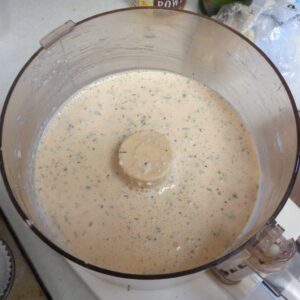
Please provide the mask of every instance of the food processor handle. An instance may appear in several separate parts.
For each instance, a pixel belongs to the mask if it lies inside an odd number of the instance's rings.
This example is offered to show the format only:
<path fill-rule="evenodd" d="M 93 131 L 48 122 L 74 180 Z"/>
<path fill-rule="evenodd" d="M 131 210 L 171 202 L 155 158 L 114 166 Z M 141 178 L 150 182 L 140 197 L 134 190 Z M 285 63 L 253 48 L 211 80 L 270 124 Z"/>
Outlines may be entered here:
<path fill-rule="evenodd" d="M 293 257 L 289 261 L 286 267 L 282 270 L 278 272 L 272 273 L 262 277 L 264 283 L 275 295 L 284 297 L 285 299 L 294 300 L 300 299 L 300 236 L 296 242 L 297 250 Z"/>
<path fill-rule="evenodd" d="M 300 256 L 299 252 L 300 248 L 300 238 L 296 241 L 293 239 L 286 239 L 283 235 L 284 229 L 275 221 L 265 227 L 250 243 L 244 250 L 212 269 L 213 274 L 225 284 L 236 284 L 248 276 L 256 274 L 265 285 L 277 296 L 281 296 L 287 299 L 300 299 L 299 293 L 300 291 Z"/>

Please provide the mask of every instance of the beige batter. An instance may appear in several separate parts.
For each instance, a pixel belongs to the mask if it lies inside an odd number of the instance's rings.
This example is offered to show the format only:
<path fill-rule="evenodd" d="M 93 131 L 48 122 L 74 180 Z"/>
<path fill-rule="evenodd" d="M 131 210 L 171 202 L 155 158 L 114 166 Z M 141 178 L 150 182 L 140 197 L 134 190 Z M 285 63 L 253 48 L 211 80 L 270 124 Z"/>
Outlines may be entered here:
<path fill-rule="evenodd" d="M 84 88 L 70 98 L 55 114 L 42 135 L 36 155 L 35 168 L 35 185 L 37 197 L 54 229 L 67 243 L 66 247 L 72 253 L 85 261 L 104 268 L 122 272 L 145 274 L 169 273 L 196 267 L 221 256 L 232 244 L 244 227 L 253 209 L 258 187 L 258 166 L 251 138 L 235 110 L 216 93 L 195 81 L 182 76 L 166 72 L 141 70 L 121 73 L 102 79 Z M 129 182 L 118 164 L 119 146 L 129 135 L 145 130 L 152 130 L 164 136 L 172 149 L 172 167 L 157 186 L 140 187 Z"/>

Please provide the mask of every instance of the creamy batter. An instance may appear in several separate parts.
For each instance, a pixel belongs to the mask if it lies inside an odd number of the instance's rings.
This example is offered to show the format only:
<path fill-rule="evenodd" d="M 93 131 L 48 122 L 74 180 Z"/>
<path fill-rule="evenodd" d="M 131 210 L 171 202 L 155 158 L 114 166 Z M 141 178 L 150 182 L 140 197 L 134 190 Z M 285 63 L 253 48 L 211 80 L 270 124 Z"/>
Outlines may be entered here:
<path fill-rule="evenodd" d="M 232 244 L 244 227 L 253 209 L 258 189 L 258 166 L 250 135 L 236 111 L 219 95 L 196 81 L 176 74 L 160 71 L 141 70 L 120 73 L 101 79 L 82 89 L 65 102 L 50 121 L 40 140 L 35 161 L 35 188 L 37 197 L 54 231 L 64 240 L 69 251 L 85 261 L 101 267 L 117 271 L 138 274 L 153 274 L 174 272 L 196 267 L 221 256 Z M 155 186 L 142 187 L 131 184 L 123 175 L 118 164 L 118 153 L 120 145 L 128 136 L 144 130 L 152 130 L 167 138 L 172 148 L 172 167 L 162 182 Z"/>

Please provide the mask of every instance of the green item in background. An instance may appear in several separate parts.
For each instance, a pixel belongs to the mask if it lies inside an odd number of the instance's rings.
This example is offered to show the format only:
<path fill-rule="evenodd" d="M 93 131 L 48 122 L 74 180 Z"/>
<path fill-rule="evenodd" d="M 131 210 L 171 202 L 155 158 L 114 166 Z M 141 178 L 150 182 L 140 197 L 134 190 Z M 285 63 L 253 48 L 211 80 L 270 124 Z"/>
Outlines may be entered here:
<path fill-rule="evenodd" d="M 245 5 L 250 5 L 252 2 L 252 0 L 199 0 L 199 7 L 203 14 L 210 16 L 215 15 L 223 5 L 224 5 L 232 3 L 237 2 L 241 3 Z"/>

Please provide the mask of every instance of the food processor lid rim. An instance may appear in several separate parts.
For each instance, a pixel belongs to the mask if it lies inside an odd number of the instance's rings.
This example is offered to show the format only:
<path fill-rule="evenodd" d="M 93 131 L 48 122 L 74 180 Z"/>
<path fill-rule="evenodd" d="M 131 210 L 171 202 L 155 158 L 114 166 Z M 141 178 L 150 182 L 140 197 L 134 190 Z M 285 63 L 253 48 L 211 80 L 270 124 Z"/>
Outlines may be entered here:
<path fill-rule="evenodd" d="M 45 236 L 30 220 L 23 211 L 21 207 L 18 203 L 11 189 L 6 175 L 2 150 L 2 145 L 4 120 L 9 101 L 14 89 L 23 73 L 36 57 L 45 49 L 41 46 L 29 59 L 24 65 L 14 80 L 9 90 L 4 102 L 0 118 L 0 170 L 2 175 L 3 181 L 10 199 L 18 212 L 24 221 L 35 234 L 50 247 L 68 259 L 82 266 L 94 271 L 113 276 L 123 278 L 139 280 L 148 280 L 169 279 L 193 274 L 213 267 L 223 262 L 236 254 L 245 248 L 255 237 L 261 228 L 251 237 L 244 243 L 229 253 L 206 264 L 187 270 L 177 272 L 161 274 L 154 274 L 148 275 L 124 273 L 105 269 L 89 263 L 70 254 L 58 246 Z M 196 17 L 205 19 L 210 22 L 213 22 L 231 31 L 253 47 L 266 61 L 272 68 L 278 77 L 286 91 L 292 107 L 296 124 L 297 140 L 297 149 L 293 172 L 287 189 L 279 205 L 272 215 L 263 227 L 275 220 L 275 219 L 287 201 L 291 192 L 296 179 L 299 168 L 300 160 L 300 125 L 298 113 L 294 98 L 285 80 L 277 68 L 266 54 L 250 40 L 234 29 L 218 21 L 191 11 L 183 10 L 161 8 L 145 7 L 131 7 L 121 9 L 113 10 L 97 14 L 75 23 L 75 26 L 82 24 L 96 18 L 116 13 L 141 10 L 162 10 L 173 11 L 179 13 L 183 13 L 192 15 Z"/>

